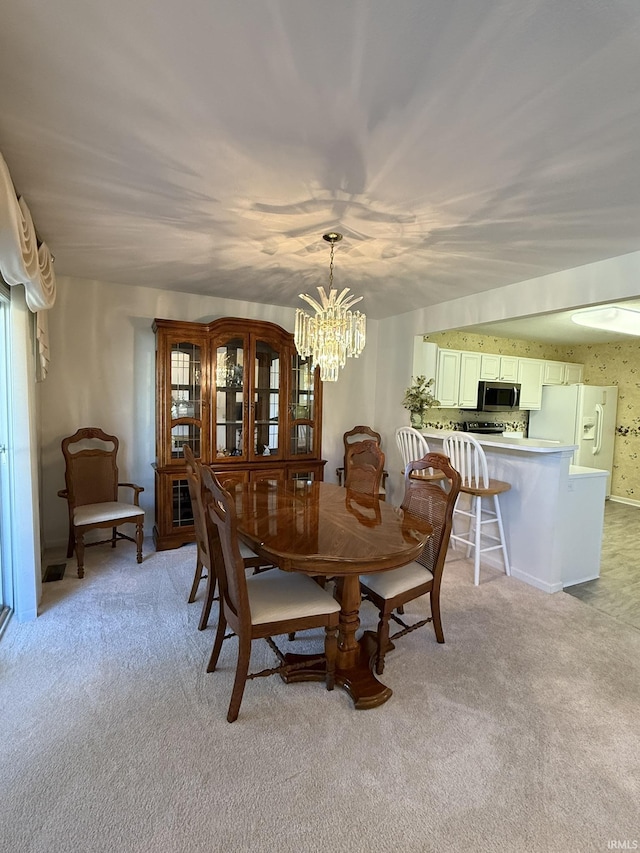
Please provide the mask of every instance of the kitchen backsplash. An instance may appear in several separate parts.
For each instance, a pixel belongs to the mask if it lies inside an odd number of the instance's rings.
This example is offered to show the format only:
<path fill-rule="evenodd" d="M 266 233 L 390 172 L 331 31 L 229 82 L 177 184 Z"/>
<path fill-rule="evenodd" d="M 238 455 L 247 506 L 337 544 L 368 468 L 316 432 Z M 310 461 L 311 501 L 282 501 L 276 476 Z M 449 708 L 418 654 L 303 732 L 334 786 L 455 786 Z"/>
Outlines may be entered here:
<path fill-rule="evenodd" d="M 523 431 L 526 436 L 528 425 L 528 412 L 513 412 L 492 413 L 453 409 L 430 409 L 425 424 L 426 428 L 440 430 L 462 430 L 465 422 L 481 421 L 489 423 L 497 423 L 504 424 L 504 429 L 511 431 Z"/>
<path fill-rule="evenodd" d="M 587 385 L 618 385 L 618 401 L 612 482 L 612 495 L 640 503 L 640 344 L 636 338 L 627 341 L 598 344 L 563 346 L 474 334 L 463 331 L 451 331 L 425 335 L 425 340 L 431 341 L 444 348 L 564 361 L 584 364 L 584 380 Z M 472 413 L 440 409 L 429 412 L 430 428 L 454 429 L 463 422 L 472 419 Z M 506 423 L 508 429 L 521 429 L 515 425 L 516 417 L 510 413 L 503 418 L 496 412 L 494 420 Z M 477 420 L 491 420 L 488 413 L 479 413 Z"/>

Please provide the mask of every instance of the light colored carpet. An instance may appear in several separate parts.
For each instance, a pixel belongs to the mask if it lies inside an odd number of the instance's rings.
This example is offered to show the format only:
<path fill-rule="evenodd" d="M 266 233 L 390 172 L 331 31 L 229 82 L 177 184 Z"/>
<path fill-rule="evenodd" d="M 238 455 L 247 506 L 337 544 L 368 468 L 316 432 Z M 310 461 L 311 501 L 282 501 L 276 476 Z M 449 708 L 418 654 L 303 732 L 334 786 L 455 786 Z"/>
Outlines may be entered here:
<path fill-rule="evenodd" d="M 383 681 L 395 691 L 389 703 L 372 711 L 355 711 L 344 691 L 327 692 L 319 682 L 285 686 L 278 677 L 249 681 L 237 723 L 225 722 L 235 664 L 236 640 L 225 641 L 218 673 L 205 673 L 215 628 L 197 632 L 201 603 L 186 604 L 195 560 L 195 546 L 154 554 L 147 543 L 147 557 L 139 567 L 128 544 L 89 550 L 84 581 L 77 580 L 72 559 L 63 581 L 45 584 L 41 617 L 29 624 L 11 622 L 0 644 L 1 844 L 8 853 L 55 853 L 213 851 L 445 851 L 557 853 L 607 850 L 612 841 L 640 841 L 640 713 L 640 632 L 566 594 L 549 596 L 499 573 L 483 569 L 480 588 L 473 587 L 471 564 L 461 559 L 447 565 L 442 598 L 446 645 L 438 646 L 430 626 L 403 638 L 389 656 Z M 255 644 L 253 665 L 271 665 L 273 654 L 263 642 Z M 362 626 L 375 627 L 375 610 L 365 603 Z M 322 643 L 320 635 L 294 644 Z M 417 603 L 407 613 L 423 613 L 425 606 Z"/>

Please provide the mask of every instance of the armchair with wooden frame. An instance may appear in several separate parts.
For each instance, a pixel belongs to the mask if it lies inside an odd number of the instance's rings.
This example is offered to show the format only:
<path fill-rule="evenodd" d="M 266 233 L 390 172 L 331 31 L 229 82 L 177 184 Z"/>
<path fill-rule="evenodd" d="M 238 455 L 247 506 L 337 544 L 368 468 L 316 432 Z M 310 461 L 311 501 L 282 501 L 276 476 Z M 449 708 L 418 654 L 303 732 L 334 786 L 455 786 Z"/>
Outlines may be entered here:
<path fill-rule="evenodd" d="M 84 547 L 110 543 L 114 548 L 118 540 L 124 539 L 136 543 L 138 564 L 142 562 L 144 511 L 139 505 L 139 495 L 144 489 L 134 483 L 118 483 L 117 453 L 119 446 L 118 438 L 95 427 L 80 428 L 72 435 L 62 440 L 61 445 L 65 463 L 65 489 L 58 491 L 58 495 L 68 501 L 69 529 L 67 557 L 71 557 L 75 549 L 78 578 L 84 577 Z M 87 532 L 111 527 L 111 536 L 107 539 L 85 543 L 84 537 Z M 119 488 L 127 488 L 133 491 L 133 503 L 119 501 Z M 129 536 L 118 529 L 122 524 L 135 524 L 135 537 Z"/>
<path fill-rule="evenodd" d="M 444 643 L 440 609 L 440 587 L 451 532 L 454 507 L 461 487 L 461 476 L 451 465 L 448 457 L 435 453 L 428 453 L 422 459 L 408 462 L 405 472 L 405 491 L 401 508 L 428 521 L 434 530 L 417 560 L 401 568 L 360 576 L 362 596 L 378 608 L 380 616 L 377 631 L 376 673 L 383 673 L 386 652 L 393 646 L 391 641 L 432 622 L 438 643 Z M 431 616 L 408 625 L 396 612 L 407 603 L 429 593 Z M 423 472 L 430 468 L 438 474 L 438 479 L 422 479 L 411 474 Z M 389 637 L 390 618 L 401 626 L 401 630 Z"/>
<path fill-rule="evenodd" d="M 336 474 L 339 484 L 358 491 L 373 494 L 378 494 L 381 499 L 385 500 L 385 485 L 387 477 L 387 472 L 384 467 L 385 463 L 385 457 L 381 447 L 381 434 L 366 425 L 358 425 L 343 434 L 344 454 L 343 466 L 336 469 Z"/>

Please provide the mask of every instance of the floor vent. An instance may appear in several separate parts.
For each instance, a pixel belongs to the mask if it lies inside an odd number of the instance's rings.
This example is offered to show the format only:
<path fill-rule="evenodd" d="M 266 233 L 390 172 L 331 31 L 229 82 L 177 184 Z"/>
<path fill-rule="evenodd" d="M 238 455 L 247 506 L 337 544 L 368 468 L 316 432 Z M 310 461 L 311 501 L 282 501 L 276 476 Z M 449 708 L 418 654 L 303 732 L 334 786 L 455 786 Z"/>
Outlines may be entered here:
<path fill-rule="evenodd" d="M 43 582 L 48 582 L 59 581 L 63 579 L 66 567 L 66 563 L 59 564 L 54 564 L 47 566 L 44 573 Z"/>

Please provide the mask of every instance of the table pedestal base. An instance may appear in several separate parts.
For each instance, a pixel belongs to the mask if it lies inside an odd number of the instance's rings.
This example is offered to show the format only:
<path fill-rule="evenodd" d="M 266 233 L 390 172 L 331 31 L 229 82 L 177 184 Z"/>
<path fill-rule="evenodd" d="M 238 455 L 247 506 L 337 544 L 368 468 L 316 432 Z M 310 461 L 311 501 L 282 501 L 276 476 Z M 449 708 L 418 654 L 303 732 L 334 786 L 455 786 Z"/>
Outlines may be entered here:
<path fill-rule="evenodd" d="M 336 684 L 344 689 L 351 698 L 356 709 L 366 710 L 377 707 L 385 703 L 392 696 L 392 690 L 378 681 L 371 669 L 371 663 L 374 658 L 377 648 L 375 635 L 369 637 L 365 634 L 359 642 L 359 657 L 354 667 L 346 668 L 336 667 L 335 678 Z M 312 680 L 325 681 L 325 670 L 323 664 L 317 664 L 308 668 L 303 668 L 282 676 L 286 683 Z M 310 659 L 315 656 L 289 653 L 284 656 L 286 664 L 296 664 L 303 663 L 306 657 Z"/>

